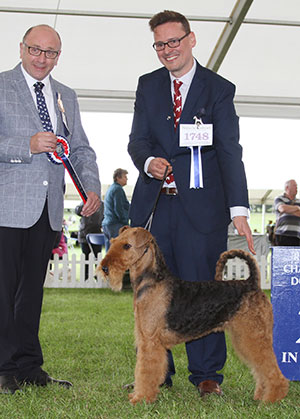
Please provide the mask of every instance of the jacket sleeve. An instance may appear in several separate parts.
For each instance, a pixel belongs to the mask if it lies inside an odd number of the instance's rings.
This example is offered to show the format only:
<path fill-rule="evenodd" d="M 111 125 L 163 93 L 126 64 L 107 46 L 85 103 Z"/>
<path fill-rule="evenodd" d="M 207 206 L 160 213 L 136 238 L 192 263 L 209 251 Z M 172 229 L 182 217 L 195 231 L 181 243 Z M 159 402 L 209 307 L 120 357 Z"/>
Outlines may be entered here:
<path fill-rule="evenodd" d="M 145 101 L 145 89 L 144 89 L 142 80 L 140 77 L 136 93 L 136 98 L 134 110 L 134 114 L 128 149 L 130 155 L 134 164 L 137 168 L 143 177 L 147 177 L 144 171 L 144 165 L 147 158 L 153 155 L 152 148 L 150 130 Z"/>

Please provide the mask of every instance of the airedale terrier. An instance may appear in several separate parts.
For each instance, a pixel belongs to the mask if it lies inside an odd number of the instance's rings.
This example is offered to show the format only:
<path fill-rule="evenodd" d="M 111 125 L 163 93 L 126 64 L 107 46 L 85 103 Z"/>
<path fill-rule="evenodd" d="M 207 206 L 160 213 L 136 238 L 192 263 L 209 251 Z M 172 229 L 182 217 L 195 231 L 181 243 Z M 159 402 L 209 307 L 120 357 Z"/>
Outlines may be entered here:
<path fill-rule="evenodd" d="M 288 390 L 288 382 L 279 369 L 272 345 L 273 312 L 271 304 L 260 287 L 260 274 L 255 259 L 248 253 L 241 250 L 231 250 L 222 254 L 217 264 L 215 281 L 195 282 L 187 282 L 174 277 L 168 270 L 161 252 L 152 235 L 146 229 L 123 227 L 118 237 L 111 240 L 111 247 L 97 269 L 109 280 L 110 286 L 114 291 L 121 291 L 124 272 L 129 269 L 134 296 L 135 331 L 137 355 L 134 390 L 129 396 L 132 404 L 145 400 L 150 403 L 156 400 L 160 385 L 164 381 L 167 369 L 167 357 L 166 350 L 177 344 L 199 338 L 213 332 L 228 331 L 235 349 L 242 360 L 250 367 L 256 383 L 254 399 L 266 402 L 274 402 L 286 397 Z M 248 265 L 250 274 L 248 280 L 222 280 L 223 270 L 227 259 L 237 257 L 244 259 Z"/>

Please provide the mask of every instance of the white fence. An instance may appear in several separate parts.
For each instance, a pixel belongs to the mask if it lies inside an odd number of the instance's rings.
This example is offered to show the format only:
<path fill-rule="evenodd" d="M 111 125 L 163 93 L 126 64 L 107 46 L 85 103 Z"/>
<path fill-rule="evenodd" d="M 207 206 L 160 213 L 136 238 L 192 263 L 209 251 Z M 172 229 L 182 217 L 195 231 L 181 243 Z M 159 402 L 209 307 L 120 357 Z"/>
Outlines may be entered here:
<path fill-rule="evenodd" d="M 237 258 L 235 258 L 227 261 L 224 271 L 224 279 L 246 279 L 249 275 L 249 270 L 247 265 L 245 261 Z M 261 289 L 271 289 L 270 271 L 270 267 L 268 261 L 268 257 L 262 255 L 260 259 L 257 259 L 258 264 L 260 269 L 261 277 Z"/>
<path fill-rule="evenodd" d="M 89 258 L 86 262 L 84 255 L 81 253 L 79 260 L 74 253 L 69 259 L 66 253 L 60 261 L 57 254 L 54 255 L 54 260 L 49 262 L 45 283 L 45 287 L 54 288 L 108 288 L 108 283 L 97 274 L 96 276 L 95 269 L 96 267 L 102 259 L 101 252 L 96 259 L 92 253 L 89 254 Z M 249 274 L 248 268 L 245 261 L 236 258 L 234 259 L 228 260 L 224 274 L 224 279 L 246 279 Z M 266 256 L 261 256 L 261 258 L 258 262 L 261 273 L 261 285 L 262 289 L 270 289 L 270 270 L 268 264 L 268 260 Z M 88 265 L 88 277 L 85 281 L 85 266 Z"/>
<path fill-rule="evenodd" d="M 96 272 L 96 267 L 100 262 L 102 258 L 101 252 L 98 254 L 97 259 L 91 252 L 87 261 L 85 259 L 85 255 L 81 254 L 79 259 L 76 258 L 76 254 L 72 254 L 70 259 L 66 253 L 61 260 L 56 253 L 54 259 L 49 262 L 44 286 L 50 288 L 108 288 L 107 282 L 100 277 Z M 88 266 L 88 278 L 85 280 L 85 267 Z"/>

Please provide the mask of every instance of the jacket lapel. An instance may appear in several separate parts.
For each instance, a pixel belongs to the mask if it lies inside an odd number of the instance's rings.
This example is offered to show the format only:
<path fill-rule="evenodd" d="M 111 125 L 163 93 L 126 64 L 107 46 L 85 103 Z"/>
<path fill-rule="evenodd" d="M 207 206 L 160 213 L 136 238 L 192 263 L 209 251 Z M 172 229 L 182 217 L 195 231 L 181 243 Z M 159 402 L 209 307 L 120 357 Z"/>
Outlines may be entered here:
<path fill-rule="evenodd" d="M 57 117 L 57 123 L 56 134 L 59 135 L 63 136 L 67 138 L 70 134 L 67 130 L 64 124 L 62 119 L 62 115 L 58 105 L 58 94 L 60 93 L 57 84 L 54 79 L 50 76 L 50 81 L 52 89 L 54 102 L 55 110 Z"/>
<path fill-rule="evenodd" d="M 161 139 L 161 144 L 164 148 L 168 155 L 174 145 L 175 139 L 174 127 L 173 104 L 171 93 L 169 72 L 165 68 L 162 73 L 162 77 L 161 81 L 158 85 L 158 90 L 156 95 L 155 108 L 155 119 L 154 124 L 159 130 L 159 136 Z"/>
<path fill-rule="evenodd" d="M 205 86 L 203 73 L 200 66 L 197 61 L 197 66 L 195 74 L 190 87 L 188 93 L 181 116 L 180 123 L 190 123 L 188 124 L 194 123 L 193 117 L 201 112 L 202 108 L 201 103 L 203 103 L 204 90 Z"/>
<path fill-rule="evenodd" d="M 24 77 L 21 68 L 20 64 L 14 68 L 15 73 L 15 77 L 13 81 L 18 97 L 20 105 L 24 107 L 24 115 L 29 114 L 33 122 L 36 126 L 38 131 L 43 131 L 42 124 L 37 109 L 26 81 Z"/>
<path fill-rule="evenodd" d="M 189 89 L 187 97 L 185 101 L 179 124 L 176 130 L 176 138 L 173 143 L 172 152 L 179 149 L 179 142 L 180 124 L 194 124 L 194 116 L 200 116 L 203 109 L 203 99 L 205 92 L 205 86 L 204 77 L 202 72 L 201 67 L 197 61 L 197 66 L 196 71 Z"/>

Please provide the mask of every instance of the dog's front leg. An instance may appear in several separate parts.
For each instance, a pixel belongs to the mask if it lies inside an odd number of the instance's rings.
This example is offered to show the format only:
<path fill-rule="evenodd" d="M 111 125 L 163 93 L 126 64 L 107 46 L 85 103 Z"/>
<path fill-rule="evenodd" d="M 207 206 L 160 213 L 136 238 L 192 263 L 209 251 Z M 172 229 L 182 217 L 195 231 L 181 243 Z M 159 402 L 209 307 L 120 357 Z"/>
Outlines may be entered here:
<path fill-rule="evenodd" d="M 166 349 L 161 344 L 158 339 L 151 339 L 146 342 L 144 337 L 143 339 L 139 341 L 137 352 L 137 361 L 135 371 L 135 380 L 134 391 L 129 396 L 131 404 L 135 404 L 140 401 L 144 400 L 149 403 L 155 401 L 159 392 L 159 387 L 164 381 L 167 368 L 167 356 Z"/>

